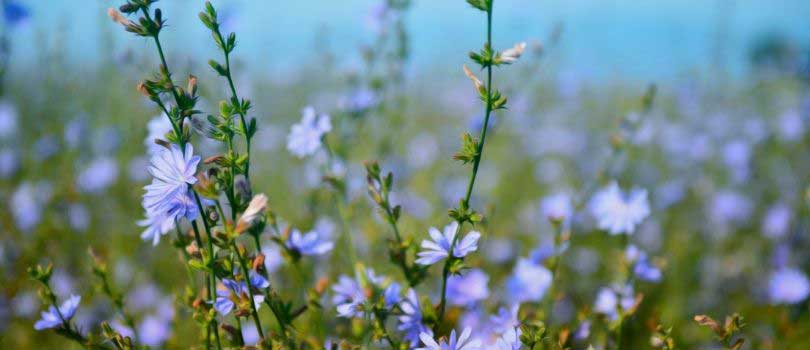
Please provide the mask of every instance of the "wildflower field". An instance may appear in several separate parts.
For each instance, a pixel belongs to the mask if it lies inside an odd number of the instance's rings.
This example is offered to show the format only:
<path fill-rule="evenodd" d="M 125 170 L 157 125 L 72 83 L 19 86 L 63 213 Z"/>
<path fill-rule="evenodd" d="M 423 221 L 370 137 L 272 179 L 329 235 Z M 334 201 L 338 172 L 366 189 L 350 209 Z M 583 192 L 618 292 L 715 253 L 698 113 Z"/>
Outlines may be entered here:
<path fill-rule="evenodd" d="M 563 54 L 567 41 L 582 32 L 564 16 L 530 31 L 510 19 L 535 20 L 533 2 L 519 0 L 354 0 L 320 11 L 327 1 L 302 1 L 313 12 L 294 20 L 266 4 L 267 14 L 249 14 L 250 1 L 134 0 L 39 4 L 32 0 L 3 0 L 0 39 L 0 333 L 1 349 L 395 349 L 464 350 L 809 349 L 810 333 L 810 32 L 767 36 L 741 44 L 731 14 L 755 3 L 718 0 L 717 36 L 706 52 L 735 57 L 733 64 L 706 55 L 701 66 L 666 67 L 678 76 L 586 74 L 609 61 Z M 315 37 L 292 39 L 256 58 L 256 40 L 283 27 L 284 33 L 308 29 Z M 314 29 L 320 18 L 363 22 L 359 38 L 343 27 Z M 465 23 L 461 31 L 416 17 L 435 10 Z M 787 24 L 791 0 L 766 7 Z M 97 51 L 92 59 L 69 55 L 90 40 Z M 81 21 L 96 34 L 92 40 L 69 29 Z M 608 43 L 592 42 L 588 51 L 616 55 Z M 645 5 L 652 20 L 665 19 L 665 10 Z M 795 5 L 797 17 L 810 18 L 809 6 Z M 576 8 L 578 2 L 549 1 L 556 6 Z M 441 53 L 424 56 L 425 46 Z M 686 47 L 691 29 L 683 27 Z"/>

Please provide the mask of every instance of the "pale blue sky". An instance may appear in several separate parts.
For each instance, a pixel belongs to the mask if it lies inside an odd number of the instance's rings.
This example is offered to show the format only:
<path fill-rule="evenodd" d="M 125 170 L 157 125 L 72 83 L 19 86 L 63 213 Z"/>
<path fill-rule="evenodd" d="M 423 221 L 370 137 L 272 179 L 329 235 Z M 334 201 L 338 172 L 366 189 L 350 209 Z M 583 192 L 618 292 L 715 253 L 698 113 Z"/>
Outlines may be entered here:
<path fill-rule="evenodd" d="M 520 40 L 543 40 L 555 23 L 562 22 L 565 27 L 559 60 L 559 69 L 602 77 L 620 77 L 627 79 L 660 80 L 675 77 L 688 71 L 708 69 L 716 42 L 719 19 L 728 21 L 727 58 L 734 74 L 744 75 L 747 49 L 754 38 L 766 33 L 781 33 L 806 47 L 810 45 L 810 1 L 794 0 L 497 0 L 495 12 L 495 41 L 497 46 L 504 47 Z M 231 14 L 240 39 L 238 56 L 253 71 L 268 75 L 293 71 L 298 64 L 311 59 L 316 33 L 324 30 L 330 35 L 332 52 L 356 58 L 355 49 L 369 37 L 367 19 L 371 6 L 378 0 L 311 0 L 277 1 L 220 0 L 214 2 L 222 11 Z M 102 26 L 107 30 L 113 30 L 117 48 L 129 47 L 137 49 L 149 45 L 148 41 L 130 38 L 106 19 L 105 9 L 121 2 L 108 0 L 18 0 L 31 8 L 33 19 L 23 27 L 16 30 L 15 57 L 24 58 L 41 49 L 43 41 L 60 41 L 68 48 L 67 57 L 73 60 L 92 60 L 99 56 L 98 43 Z M 484 17 L 470 9 L 463 0 L 415 0 L 415 5 L 408 17 L 413 43 L 413 66 L 434 69 L 456 67 L 465 60 L 466 52 L 481 45 Z M 196 16 L 203 4 L 203 0 L 164 0 L 159 2 L 172 27 L 164 35 L 171 52 L 185 52 L 202 59 L 212 54 L 211 41 Z"/>

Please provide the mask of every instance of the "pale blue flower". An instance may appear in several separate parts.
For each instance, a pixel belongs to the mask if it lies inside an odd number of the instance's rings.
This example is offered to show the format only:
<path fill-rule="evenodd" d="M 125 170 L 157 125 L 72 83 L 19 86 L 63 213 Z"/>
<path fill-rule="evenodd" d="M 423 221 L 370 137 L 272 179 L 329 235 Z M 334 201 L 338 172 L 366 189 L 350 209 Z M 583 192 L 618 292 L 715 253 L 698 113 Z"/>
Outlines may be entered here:
<path fill-rule="evenodd" d="M 451 275 L 447 280 L 447 299 L 450 304 L 455 305 L 469 306 L 485 299 L 489 296 L 489 291 L 488 286 L 489 276 L 480 269 L 473 269 L 461 275 Z"/>
<path fill-rule="evenodd" d="M 431 265 L 450 256 L 450 250 L 459 227 L 458 222 L 453 222 L 445 227 L 443 233 L 433 226 L 429 230 L 429 234 L 432 240 L 422 240 L 421 247 L 425 250 L 419 251 L 416 263 L 423 265 Z M 477 243 L 480 237 L 480 232 L 472 231 L 458 242 L 453 249 L 453 256 L 457 258 L 461 258 L 478 249 Z"/>
<path fill-rule="evenodd" d="M 172 145 L 170 149 L 163 149 L 152 156 L 149 171 L 154 177 L 152 183 L 144 187 L 146 191 L 142 201 L 142 205 L 146 212 L 146 219 L 139 222 L 140 227 L 145 225 L 146 229 L 140 237 L 145 240 L 151 240 L 155 246 L 160 241 L 160 236 L 172 230 L 176 221 L 182 218 L 193 220 L 199 215 L 199 209 L 189 187 L 198 181 L 195 176 L 200 157 L 193 155 L 193 147 L 190 143 L 185 145 L 185 151 L 181 151 L 178 145 Z"/>
<path fill-rule="evenodd" d="M 542 265 L 525 258 L 520 258 L 517 263 L 512 274 L 508 279 L 506 283 L 507 294 L 510 301 L 518 303 L 530 301 L 540 301 L 552 283 L 552 273 Z"/>
<path fill-rule="evenodd" d="M 51 305 L 48 310 L 41 312 L 41 319 L 36 322 L 34 326 L 35 330 L 41 330 L 60 327 L 71 320 L 78 308 L 81 297 L 76 295 L 73 295 L 62 303 L 57 310 L 56 306 Z"/>
<path fill-rule="evenodd" d="M 331 131 L 331 125 L 330 116 L 325 114 L 317 115 L 313 107 L 306 107 L 302 112 L 302 118 L 300 122 L 292 126 L 290 133 L 287 138 L 287 148 L 291 153 L 299 158 L 303 158 L 312 155 L 321 147 L 323 135 Z"/>
<path fill-rule="evenodd" d="M 147 125 L 148 134 L 144 141 L 144 145 L 146 146 L 148 155 L 152 156 L 153 155 L 159 153 L 166 148 L 154 142 L 157 139 L 166 141 L 166 135 L 174 130 L 173 129 L 171 122 L 165 114 L 161 114 L 150 119 Z"/>
<path fill-rule="evenodd" d="M 632 190 L 626 195 L 622 192 L 615 180 L 613 183 L 599 191 L 594 195 L 591 201 L 591 210 L 593 215 L 597 220 L 597 225 L 600 229 L 607 230 L 611 235 L 624 234 L 632 234 L 638 224 L 642 221 L 650 214 L 650 210 L 646 190 L 637 188 Z"/>
<path fill-rule="evenodd" d="M 362 317 L 364 313 L 363 312 L 361 306 L 367 299 L 365 291 L 364 291 L 356 280 L 344 275 L 343 275 L 338 278 L 338 283 L 332 287 L 335 294 L 332 299 L 332 303 L 336 305 L 337 312 L 339 317 L 349 318 L 354 317 Z"/>
<path fill-rule="evenodd" d="M 496 350 L 520 350 L 522 345 L 520 340 L 521 332 L 520 328 L 514 327 L 503 332 L 496 342 Z"/>
<path fill-rule="evenodd" d="M 188 185 L 194 185 L 197 181 L 195 176 L 197 167 L 200 161 L 200 157 L 193 154 L 193 147 L 189 142 L 185 146 L 185 150 L 181 150 L 179 146 L 173 144 L 169 150 L 165 148 L 151 157 L 149 171 L 153 178 L 153 182 L 145 187 L 147 192 L 144 196 L 143 203 L 144 208 L 148 210 L 154 208 L 169 205 L 178 193 L 187 191 Z"/>
<path fill-rule="evenodd" d="M 466 327 L 462 332 L 460 336 L 457 339 L 456 331 L 452 329 L 449 339 L 445 340 L 443 337 L 438 343 L 433 339 L 433 335 L 430 333 L 424 333 L 420 334 L 420 339 L 425 347 L 416 348 L 416 350 L 481 350 L 481 341 L 479 340 L 470 339 L 471 329 Z"/>
<path fill-rule="evenodd" d="M 322 239 L 318 232 L 313 231 L 303 234 L 295 228 L 291 233 L 288 240 L 286 242 L 287 247 L 292 250 L 297 252 L 302 255 L 309 256 L 322 255 L 332 250 L 335 243 Z"/>
<path fill-rule="evenodd" d="M 176 193 L 174 198 L 170 198 L 164 201 L 159 207 L 146 210 L 146 219 L 140 220 L 137 225 L 147 228 L 142 233 L 140 237 L 146 241 L 151 241 L 154 246 L 159 243 L 161 236 L 166 234 L 175 228 L 176 221 L 182 218 L 192 221 L 196 219 L 199 214 L 199 210 L 190 190 L 189 191 Z"/>
<path fill-rule="evenodd" d="M 768 292 L 769 298 L 772 304 L 796 304 L 805 300 L 810 294 L 810 281 L 806 275 L 800 270 L 794 268 L 784 267 L 778 269 L 772 273 L 768 282 Z"/>
<path fill-rule="evenodd" d="M 413 288 L 412 288 L 407 291 L 405 299 L 399 305 L 403 313 L 398 318 L 399 324 L 397 328 L 398 330 L 403 332 L 403 339 L 408 342 L 409 342 L 412 347 L 418 345 L 420 334 L 427 333 L 431 338 L 433 335 L 432 330 L 423 323 L 423 317 L 418 296 Z"/>

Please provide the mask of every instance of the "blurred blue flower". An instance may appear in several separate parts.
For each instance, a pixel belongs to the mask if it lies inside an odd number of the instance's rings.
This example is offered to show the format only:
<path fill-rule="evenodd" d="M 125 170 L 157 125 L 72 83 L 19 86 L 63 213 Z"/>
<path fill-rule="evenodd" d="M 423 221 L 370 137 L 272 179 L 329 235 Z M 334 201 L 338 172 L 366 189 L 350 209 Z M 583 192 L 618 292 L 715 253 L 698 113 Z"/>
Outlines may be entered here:
<path fill-rule="evenodd" d="M 362 113 L 375 106 L 378 102 L 377 94 L 372 90 L 365 88 L 361 88 L 352 92 L 341 104 L 344 109 L 351 113 Z"/>
<path fill-rule="evenodd" d="M 330 131 L 332 127 L 329 115 L 324 114 L 318 115 L 313 107 L 307 107 L 302 110 L 302 118 L 300 122 L 292 126 L 290 133 L 287 138 L 287 150 L 297 157 L 302 158 L 314 154 L 321 146 L 323 136 Z"/>
<path fill-rule="evenodd" d="M 628 285 L 623 286 L 619 286 L 612 288 L 604 287 L 599 290 L 593 308 L 594 312 L 607 316 L 610 320 L 614 320 L 618 318 L 619 308 L 626 310 L 632 307 L 635 301 L 634 291 L 632 285 Z"/>
<path fill-rule="evenodd" d="M 17 227 L 22 231 L 29 231 L 35 227 L 41 220 L 43 204 L 49 196 L 42 187 L 48 185 L 37 185 L 27 182 L 23 182 L 13 193 L 10 200 L 9 206 L 15 221 Z"/>
<path fill-rule="evenodd" d="M 432 330 L 423 323 L 423 318 L 419 300 L 415 290 L 411 288 L 407 291 L 405 299 L 399 304 L 402 314 L 398 318 L 399 324 L 397 328 L 398 330 L 403 332 L 403 339 L 410 343 L 411 347 L 416 346 L 419 342 L 419 338 L 420 334 L 425 333 L 432 337 L 433 335 Z"/>
<path fill-rule="evenodd" d="M 0 179 L 7 179 L 15 174 L 19 169 L 20 163 L 18 155 L 16 151 L 10 148 L 4 148 L 0 150 Z"/>
<path fill-rule="evenodd" d="M 522 344 L 520 340 L 521 332 L 520 328 L 514 327 L 503 332 L 496 342 L 496 350 L 521 350 Z"/>
<path fill-rule="evenodd" d="M 47 159 L 56 154 L 60 149 L 59 140 L 52 135 L 45 135 L 36 140 L 34 147 L 34 160 L 41 161 Z"/>
<path fill-rule="evenodd" d="M 768 284 L 768 294 L 772 304 L 795 304 L 804 301 L 810 294 L 810 282 L 805 274 L 800 270 L 794 268 L 785 267 L 775 270 L 771 275 Z"/>
<path fill-rule="evenodd" d="M 425 347 L 416 348 L 416 350 L 481 350 L 481 341 L 479 340 L 470 339 L 471 329 L 466 327 L 458 338 L 455 330 L 452 330 L 449 339 L 441 338 L 438 343 L 433 338 L 433 334 L 425 332 L 420 334 L 420 339 L 423 343 Z"/>
<path fill-rule="evenodd" d="M 85 168 L 79 174 L 76 180 L 77 187 L 81 192 L 95 194 L 101 193 L 116 181 L 118 174 L 118 165 L 115 159 L 110 157 L 102 157 L 94 160 Z"/>
<path fill-rule="evenodd" d="M 500 333 L 504 333 L 515 328 L 520 326 L 520 322 L 518 318 L 518 313 L 520 305 L 519 303 L 514 303 L 508 307 L 500 307 L 497 313 L 490 317 L 490 322 L 494 331 Z"/>
<path fill-rule="evenodd" d="M 783 237 L 788 233 L 793 216 L 791 208 L 786 203 L 777 203 L 770 207 L 762 220 L 762 225 L 761 229 L 763 234 L 767 237 L 774 239 L 777 239 Z"/>
<path fill-rule="evenodd" d="M 634 245 L 631 245 L 626 249 L 625 256 L 629 263 L 633 264 L 633 274 L 641 280 L 651 282 L 658 282 L 662 279 L 662 274 L 661 270 L 650 262 L 646 253 Z"/>
<path fill-rule="evenodd" d="M 488 287 L 489 277 L 486 273 L 479 269 L 472 269 L 460 275 L 451 275 L 447 280 L 447 299 L 450 304 L 455 305 L 470 306 L 489 297 L 489 291 Z"/>
<path fill-rule="evenodd" d="M 558 220 L 567 223 L 571 219 L 574 210 L 572 201 L 570 196 L 564 193 L 558 193 L 544 197 L 541 201 L 541 212 L 544 218 L 551 220 Z"/>
<path fill-rule="evenodd" d="M 86 206 L 80 203 L 73 203 L 68 208 L 68 221 L 71 228 L 75 231 L 80 232 L 84 232 L 88 229 L 90 222 L 90 214 Z"/>
<path fill-rule="evenodd" d="M 286 242 L 287 247 L 292 250 L 297 252 L 302 255 L 307 256 L 311 256 L 322 255 L 332 250 L 335 243 L 322 239 L 318 232 L 313 231 L 303 234 L 295 228 L 291 233 L 288 240 Z"/>
<path fill-rule="evenodd" d="M 418 253 L 418 258 L 415 262 L 422 265 L 431 265 L 450 256 L 450 250 L 459 227 L 458 222 L 453 222 L 444 228 L 443 233 L 433 226 L 429 230 L 429 234 L 432 240 L 423 240 L 420 246 L 424 249 Z M 478 249 L 478 241 L 480 237 L 480 232 L 472 231 L 454 245 L 452 253 L 454 257 L 461 258 Z"/>
<path fill-rule="evenodd" d="M 511 302 L 520 303 L 530 301 L 540 301 L 552 283 L 552 273 L 542 265 L 525 258 L 520 258 L 517 263 L 511 276 L 507 279 L 506 284 L 507 296 Z"/>
<path fill-rule="evenodd" d="M 12 26 L 18 25 L 30 17 L 30 13 L 28 9 L 18 2 L 13 0 L 2 1 L 3 7 L 3 14 L 5 22 Z"/>
<path fill-rule="evenodd" d="M 633 189 L 626 196 L 622 191 L 615 180 L 608 186 L 595 193 L 591 200 L 591 209 L 593 216 L 597 219 L 599 228 L 608 231 L 611 235 L 623 234 L 632 234 L 638 224 L 646 218 L 650 212 L 647 196 L 647 191 L 643 189 Z"/>
<path fill-rule="evenodd" d="M 5 139 L 10 137 L 16 134 L 17 130 L 17 111 L 14 105 L 7 101 L 0 101 L 0 139 Z"/>
<path fill-rule="evenodd" d="M 799 111 L 794 109 L 786 110 L 780 117 L 779 116 L 777 129 L 780 139 L 785 142 L 794 142 L 799 140 L 803 137 L 805 130 L 804 122 Z"/>
<path fill-rule="evenodd" d="M 168 320 L 158 315 L 149 315 L 144 317 L 144 318 L 138 326 L 138 340 L 145 345 L 151 347 L 159 347 L 171 336 L 171 320 Z"/>
<path fill-rule="evenodd" d="M 34 326 L 35 330 L 41 330 L 60 327 L 65 323 L 71 320 L 78 308 L 81 297 L 76 295 L 73 295 L 61 304 L 58 309 L 55 306 L 51 305 L 48 310 L 41 312 L 41 319 L 36 322 Z"/>

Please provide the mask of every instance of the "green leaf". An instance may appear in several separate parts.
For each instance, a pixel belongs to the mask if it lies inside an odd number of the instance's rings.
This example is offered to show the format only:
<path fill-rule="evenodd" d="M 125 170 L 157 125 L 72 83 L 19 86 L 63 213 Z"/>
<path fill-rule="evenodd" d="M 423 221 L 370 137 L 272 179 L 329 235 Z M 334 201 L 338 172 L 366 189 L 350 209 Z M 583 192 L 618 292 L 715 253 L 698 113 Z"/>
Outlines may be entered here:
<path fill-rule="evenodd" d="M 489 0 L 466 0 L 468 4 L 472 5 L 471 6 L 484 12 L 487 12 L 489 7 Z"/>

